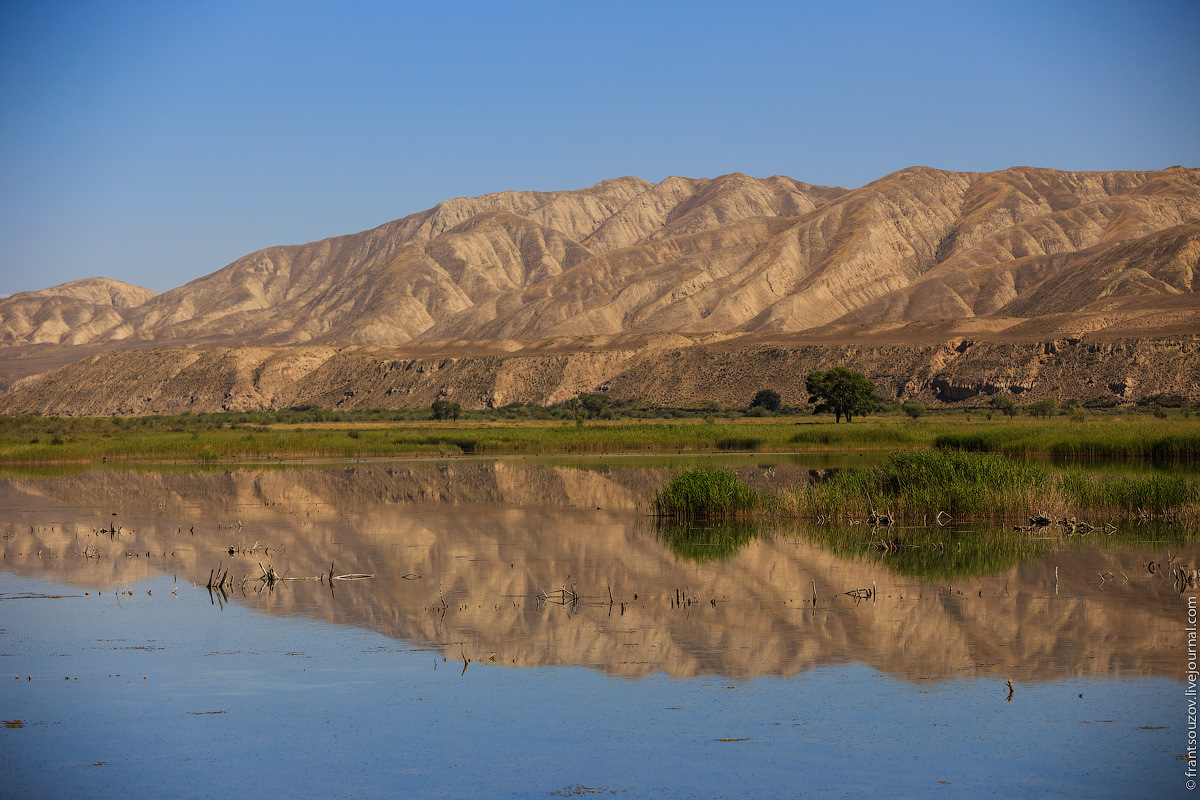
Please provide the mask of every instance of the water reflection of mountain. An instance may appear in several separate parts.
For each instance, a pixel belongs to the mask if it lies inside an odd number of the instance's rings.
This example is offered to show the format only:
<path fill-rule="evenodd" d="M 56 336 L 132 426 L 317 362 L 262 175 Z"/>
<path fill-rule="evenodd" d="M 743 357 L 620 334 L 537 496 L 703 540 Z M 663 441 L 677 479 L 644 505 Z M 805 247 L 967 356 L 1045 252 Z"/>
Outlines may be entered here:
<path fill-rule="evenodd" d="M 1183 603 L 1164 575 L 1144 568 L 1152 553 L 1128 548 L 1071 550 L 951 587 L 900 577 L 870 560 L 840 557 L 785 529 L 751 541 L 727 561 L 697 562 L 676 556 L 634 509 L 666 473 L 633 466 L 583 469 L 506 460 L 373 464 L 297 469 L 256 469 L 204 472 L 88 472 L 56 478 L 0 480 L 4 567 L 15 572 L 45 575 L 80 586 L 106 589 L 162 572 L 202 585 L 219 562 L 250 578 L 231 600 L 274 614 L 301 615 L 366 627 L 413 643 L 437 645 L 448 658 L 511 665 L 576 664 L 633 676 L 651 673 L 752 675 L 793 673 L 831 662 L 855 660 L 910 678 L 992 675 L 1022 680 L 1125 673 L 1184 675 Z M 259 594 L 259 561 L 295 578 L 327 572 L 375 574 L 371 580 L 339 583 L 291 582 Z M 579 604 L 540 603 L 536 595 L 565 585 L 581 594 Z M 855 601 L 842 593 L 875 585 L 877 601 Z M 257 544 L 256 553 L 229 555 L 228 548 Z M 1188 546 L 1182 559 L 1200 560 L 1198 547 Z M 121 537 L 97 532 L 119 524 Z"/>

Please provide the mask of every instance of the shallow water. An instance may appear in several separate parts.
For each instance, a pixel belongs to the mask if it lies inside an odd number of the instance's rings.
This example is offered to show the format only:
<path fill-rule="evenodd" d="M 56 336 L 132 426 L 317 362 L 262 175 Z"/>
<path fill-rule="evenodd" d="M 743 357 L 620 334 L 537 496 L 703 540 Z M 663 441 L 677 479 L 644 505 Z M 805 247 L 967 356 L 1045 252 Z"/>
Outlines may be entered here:
<path fill-rule="evenodd" d="M 0 479 L 0 647 L 3 787 L 5 796 L 202 796 L 287 791 L 308 795 L 561 796 L 596 794 L 685 797 L 889 796 L 1172 796 L 1186 794 L 1187 601 L 1149 561 L 1200 561 L 1200 547 L 1142 543 L 1076 545 L 990 575 L 937 583 L 899 575 L 879 556 L 835 556 L 797 528 L 766 531 L 727 560 L 697 562 L 675 555 L 637 509 L 667 476 L 668 462 L 635 458 L 586 461 L 521 459 L 402 462 L 194 471 L 83 471 L 71 475 Z M 739 462 L 744 476 L 762 485 L 808 479 L 804 460 L 755 457 Z M 218 563 L 233 576 L 234 589 L 211 594 L 204 586 Z M 318 578 L 264 584 L 259 563 L 291 578 Z M 874 600 L 857 600 L 844 592 L 874 587 Z M 327 581 L 331 563 L 335 577 L 360 572 L 373 578 Z"/>

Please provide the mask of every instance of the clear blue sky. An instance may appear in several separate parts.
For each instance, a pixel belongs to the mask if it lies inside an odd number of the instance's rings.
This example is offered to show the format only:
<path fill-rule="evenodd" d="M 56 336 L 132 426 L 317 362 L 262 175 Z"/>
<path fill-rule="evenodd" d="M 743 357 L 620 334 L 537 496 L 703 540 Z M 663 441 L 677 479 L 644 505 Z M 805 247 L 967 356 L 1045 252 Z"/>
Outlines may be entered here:
<path fill-rule="evenodd" d="M 1028 164 L 1070 170 L 1148 169 L 1200 165 L 1200 2 L 660 2 L 160 2 L 0 2 L 0 294 L 101 275 L 164 291 L 212 271 L 255 249 L 360 231 L 452 198 L 508 189 L 574 189 L 621 175 L 710 177 L 734 171 L 855 187 L 912 164 L 978 172 Z"/>

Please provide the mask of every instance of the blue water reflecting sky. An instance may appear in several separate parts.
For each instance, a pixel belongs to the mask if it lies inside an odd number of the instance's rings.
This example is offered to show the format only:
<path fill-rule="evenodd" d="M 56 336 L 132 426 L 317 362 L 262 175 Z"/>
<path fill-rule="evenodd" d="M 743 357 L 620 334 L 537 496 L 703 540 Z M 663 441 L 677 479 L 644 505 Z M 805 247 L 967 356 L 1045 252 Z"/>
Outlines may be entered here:
<path fill-rule="evenodd" d="M 213 607 L 205 590 L 163 576 L 128 588 L 132 595 L 102 595 L 2 572 L 0 578 L 0 715 L 10 725 L 0 730 L 3 797 L 206 797 L 284 793 L 302 796 L 539 797 L 590 795 L 632 797 L 964 796 L 1172 796 L 1183 793 L 1185 730 L 1183 683 L 1159 678 L 1069 678 L 1016 685 L 1012 703 L 1002 682 L 988 679 L 902 680 L 856 663 L 816 668 L 794 676 L 736 680 L 716 675 L 677 680 L 660 673 L 634 680 L 580 667 L 515 667 L 475 660 L 464 669 L 445 653 L 362 629 L 259 613 L 239 603 Z"/>

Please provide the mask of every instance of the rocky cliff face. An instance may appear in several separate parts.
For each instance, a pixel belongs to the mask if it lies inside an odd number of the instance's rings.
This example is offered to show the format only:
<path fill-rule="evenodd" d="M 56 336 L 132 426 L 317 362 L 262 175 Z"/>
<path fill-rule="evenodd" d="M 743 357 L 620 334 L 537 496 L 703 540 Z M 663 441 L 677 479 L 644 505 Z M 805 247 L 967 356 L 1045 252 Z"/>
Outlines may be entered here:
<path fill-rule="evenodd" d="M 1023 167 L 992 173 L 953 173 L 924 168 L 907 169 L 855 190 L 812 186 L 784 177 L 757 179 L 737 174 L 702 180 L 671 178 L 658 184 L 625 177 L 573 192 L 510 192 L 454 200 L 365 232 L 301 245 L 269 248 L 164 294 L 95 279 L 0 300 L 0 386 L 8 387 L 7 409 L 71 410 L 253 407 L 332 391 L 340 404 L 368 396 L 388 406 L 455 394 L 471 405 L 555 398 L 572 388 L 637 387 L 629 371 L 658 372 L 689 385 L 702 378 L 672 373 L 672 359 L 695 362 L 690 345 L 741 336 L 747 352 L 768 339 L 789 349 L 810 344 L 836 345 L 825 360 L 852 361 L 860 348 L 901 347 L 890 356 L 868 357 L 855 368 L 886 377 L 881 359 L 910 364 L 896 394 L 949 399 L 974 384 L 1051 391 L 1033 366 L 1011 365 L 1009 375 L 982 368 L 945 376 L 941 355 L 925 359 L 915 345 L 984 341 L 1004 346 L 1078 339 L 1167 338 L 1183 347 L 1200 329 L 1195 277 L 1200 260 L 1200 170 L 1177 167 L 1157 172 L 1069 173 Z M 437 369 L 443 381 L 357 373 L 363 362 L 328 354 L 345 347 L 397 348 L 384 362 L 419 360 L 418 377 Z M 50 383 L 18 379 L 85 356 L 89 359 Z M 1067 396 L 1086 396 L 1097 379 L 1077 385 L 1056 374 Z M 1194 360 L 1164 376 L 1172 384 L 1193 373 Z M 960 365 L 974 364 L 976 351 L 947 358 Z M 1140 366 L 1106 363 L 1105 371 L 1137 371 Z M 55 393 L 74 396 L 76 406 L 53 402 Z M 931 393 L 935 380 L 957 388 Z M 131 355 L 150 347 L 170 354 Z"/>
<path fill-rule="evenodd" d="M 988 341 L 957 338 L 944 343 L 913 344 L 747 343 L 740 339 L 678 347 L 654 347 L 641 342 L 558 352 L 478 355 L 418 355 L 395 348 L 294 347 L 127 350 L 90 356 L 42 376 L 26 379 L 0 399 L 0 413 L 123 415 L 283 408 L 300 405 L 345 409 L 424 407 L 439 399 L 453 399 L 467 408 L 499 407 L 514 402 L 555 403 L 584 392 L 601 391 L 616 399 L 638 399 L 663 405 L 698 405 L 712 401 L 743 407 L 764 385 L 778 389 L 787 403 L 805 403 L 804 378 L 811 371 L 846 365 L 873 378 L 881 396 L 936 405 L 946 403 L 981 404 L 995 394 L 1018 397 L 1020 401 L 1110 398 L 1122 403 L 1153 395 L 1175 394 L 1200 402 L 1200 335 L 1169 338 L 1068 338 L 1040 341 Z"/>

